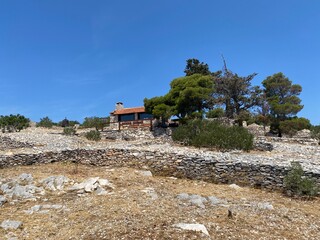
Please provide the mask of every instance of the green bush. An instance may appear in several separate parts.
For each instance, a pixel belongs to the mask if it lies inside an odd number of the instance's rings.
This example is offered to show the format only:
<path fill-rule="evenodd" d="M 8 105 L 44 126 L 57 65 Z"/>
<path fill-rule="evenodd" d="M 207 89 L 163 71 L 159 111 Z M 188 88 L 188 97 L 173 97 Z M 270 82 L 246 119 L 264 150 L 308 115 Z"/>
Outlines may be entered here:
<path fill-rule="evenodd" d="M 13 132 L 20 131 L 25 128 L 29 127 L 30 120 L 22 115 L 19 114 L 15 115 L 10 114 L 9 116 L 0 116 L 0 126 L 2 130 L 2 132 L 6 132 L 6 130 L 9 132 Z"/>
<path fill-rule="evenodd" d="M 280 122 L 279 129 L 280 129 L 282 133 L 287 134 L 290 136 L 296 135 L 295 134 L 299 131 L 305 129 L 310 129 L 311 127 L 310 121 L 308 119 L 304 118 L 292 118 L 294 119 L 287 120 Z"/>
<path fill-rule="evenodd" d="M 221 108 L 216 108 L 214 109 L 213 109 L 207 112 L 206 115 L 207 118 L 220 118 L 224 116 L 224 110 Z"/>
<path fill-rule="evenodd" d="M 172 137 L 174 141 L 182 143 L 186 145 L 190 145 L 198 147 L 202 147 L 215 148 L 223 150 L 238 149 L 247 151 L 253 148 L 253 135 L 248 132 L 247 129 L 237 126 L 228 127 L 222 124 L 217 121 L 199 120 L 192 120 L 194 121 L 189 121 L 185 124 L 180 126 L 173 132 Z"/>
<path fill-rule="evenodd" d="M 40 121 L 35 125 L 38 127 L 52 128 L 52 127 L 54 124 L 52 120 L 47 116 L 45 117 L 40 119 Z"/>
<path fill-rule="evenodd" d="M 66 135 L 70 135 L 68 136 L 75 135 L 76 131 L 73 127 L 65 127 L 63 130 L 63 134 Z"/>
<path fill-rule="evenodd" d="M 304 172 L 302 167 L 300 163 L 296 162 L 291 162 L 291 168 L 286 176 L 285 175 L 284 182 L 284 186 L 286 191 L 285 193 L 290 196 L 311 196 L 309 197 L 315 196 L 318 194 L 319 190 L 318 186 L 316 184 L 313 180 L 309 178 L 304 176 Z"/>
<path fill-rule="evenodd" d="M 94 130 L 90 130 L 92 131 L 86 133 L 85 136 L 87 139 L 93 141 L 97 141 L 101 140 L 101 136 L 99 131 Z"/>

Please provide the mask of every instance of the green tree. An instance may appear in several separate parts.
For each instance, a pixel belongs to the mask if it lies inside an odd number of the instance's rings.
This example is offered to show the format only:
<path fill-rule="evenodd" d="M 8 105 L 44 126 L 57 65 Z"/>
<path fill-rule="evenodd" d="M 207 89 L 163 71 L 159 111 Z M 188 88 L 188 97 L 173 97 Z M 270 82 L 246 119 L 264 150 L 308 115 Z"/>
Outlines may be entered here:
<path fill-rule="evenodd" d="M 262 82 L 266 96 L 266 100 L 270 108 L 270 113 L 272 117 L 272 128 L 277 132 L 280 137 L 281 135 L 280 122 L 285 120 L 296 115 L 304 106 L 300 104 L 302 100 L 298 97 L 302 90 L 301 86 L 297 84 L 293 84 L 283 73 L 280 72 L 268 77 Z"/>
<path fill-rule="evenodd" d="M 254 73 L 245 77 L 242 77 L 230 71 L 227 67 L 224 61 L 224 68 L 221 75 L 214 79 L 215 83 L 215 87 L 214 98 L 217 104 L 221 104 L 225 106 L 225 113 L 228 118 L 236 118 L 241 112 L 246 111 L 260 104 L 262 90 L 257 86 L 252 86 L 251 81 L 258 74 Z"/>
<path fill-rule="evenodd" d="M 186 75 L 186 76 L 190 76 L 194 74 L 209 75 L 212 73 L 209 70 L 209 65 L 202 62 L 200 63 L 201 62 L 197 59 L 192 58 L 194 59 L 189 59 L 188 58 L 186 67 L 184 71 Z"/>
<path fill-rule="evenodd" d="M 40 121 L 35 125 L 38 127 L 52 128 L 52 127 L 54 124 L 52 120 L 47 116 L 45 117 L 40 119 Z"/>
<path fill-rule="evenodd" d="M 210 75 L 192 74 L 194 75 L 178 78 L 173 80 L 170 85 L 171 86 L 170 90 L 166 95 L 149 99 L 144 99 L 144 103 L 146 111 L 153 114 L 155 117 L 159 117 L 167 119 L 171 116 L 175 115 L 179 118 L 186 118 L 184 117 L 192 118 L 192 116 L 197 116 L 202 113 L 206 107 L 207 109 L 208 101 L 213 93 L 213 83 L 212 79 Z"/>

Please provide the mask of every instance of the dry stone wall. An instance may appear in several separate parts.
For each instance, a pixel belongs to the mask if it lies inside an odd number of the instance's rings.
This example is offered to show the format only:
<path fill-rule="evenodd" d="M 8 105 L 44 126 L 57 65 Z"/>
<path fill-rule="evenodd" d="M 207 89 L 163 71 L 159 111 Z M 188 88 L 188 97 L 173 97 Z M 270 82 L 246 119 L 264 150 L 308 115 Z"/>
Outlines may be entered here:
<path fill-rule="evenodd" d="M 0 150 L 12 149 L 21 148 L 29 148 L 33 147 L 33 145 L 28 143 L 16 141 L 8 137 L 4 136 L 0 136 Z"/>
<path fill-rule="evenodd" d="M 236 183 L 240 185 L 247 185 L 270 189 L 281 189 L 283 185 L 283 179 L 288 170 L 286 167 L 244 162 L 227 162 L 214 156 L 206 157 L 194 155 L 190 156 L 176 153 L 166 153 L 159 151 L 145 151 L 130 149 L 119 149 L 115 148 L 111 149 L 87 150 L 83 149 L 67 150 L 59 152 L 46 152 L 38 154 L 19 154 L 7 156 L 0 156 L 0 168 L 10 167 L 17 165 L 27 165 L 65 161 L 69 161 L 98 166 L 127 167 L 141 168 L 146 166 L 151 170 L 154 175 L 171 176 L 182 178 L 195 179 L 218 183 Z M 320 174 L 313 172 L 306 172 L 305 175 L 315 178 L 320 187 Z"/>

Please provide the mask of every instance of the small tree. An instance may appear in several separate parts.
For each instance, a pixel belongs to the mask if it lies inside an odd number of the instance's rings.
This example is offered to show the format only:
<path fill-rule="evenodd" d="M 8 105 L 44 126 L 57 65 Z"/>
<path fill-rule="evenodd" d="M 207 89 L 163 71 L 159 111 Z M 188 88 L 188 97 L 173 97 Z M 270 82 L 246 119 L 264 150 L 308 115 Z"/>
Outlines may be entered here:
<path fill-rule="evenodd" d="M 105 118 L 93 117 L 86 117 L 82 125 L 83 127 L 88 128 L 95 128 L 97 132 L 98 131 L 100 130 L 103 131 L 104 127 L 105 127 L 110 123 L 110 119 L 109 117 L 104 119 Z"/>
<path fill-rule="evenodd" d="M 52 127 L 54 124 L 52 120 L 47 116 L 45 117 L 40 119 L 40 120 L 36 125 L 37 127 L 52 128 Z"/>

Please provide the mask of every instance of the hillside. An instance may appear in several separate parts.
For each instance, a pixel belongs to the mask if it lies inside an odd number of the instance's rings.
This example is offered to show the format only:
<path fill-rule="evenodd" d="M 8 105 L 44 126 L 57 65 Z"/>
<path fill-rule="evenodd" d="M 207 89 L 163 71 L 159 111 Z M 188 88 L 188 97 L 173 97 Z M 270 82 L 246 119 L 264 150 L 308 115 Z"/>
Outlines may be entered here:
<path fill-rule="evenodd" d="M 215 184 L 197 180 L 180 179 L 168 176 L 161 177 L 153 175 L 146 166 L 139 169 L 107 166 L 101 167 L 84 165 L 66 162 L 24 166 L 15 166 L 0 169 L 0 211 L 0 239 L 199 239 L 320 239 L 320 198 L 307 201 L 285 197 L 282 193 L 266 191 L 232 184 Z M 31 145 L 12 145 L 11 149 L 3 149 L 1 155 L 11 156 L 16 153 L 55 151 L 76 147 L 90 148 L 124 147 L 142 149 L 161 149 L 165 151 L 172 151 L 207 154 L 206 150 L 188 149 L 164 143 L 158 139 L 147 145 L 144 140 L 128 141 L 103 141 L 99 143 L 93 143 L 78 137 L 65 137 L 54 131 L 47 132 L 38 128 L 17 134 L 4 135 Z M 274 152 L 228 153 L 209 153 L 214 155 L 236 157 L 246 160 L 253 159 L 265 159 L 276 162 L 284 158 L 285 163 L 294 158 L 307 162 L 303 166 L 319 169 L 319 147 L 297 144 L 274 143 L 275 148 Z M 182 224 L 201 224 L 202 232 L 181 229 Z M 9 229 L 10 224 L 16 224 L 17 229 Z"/>

